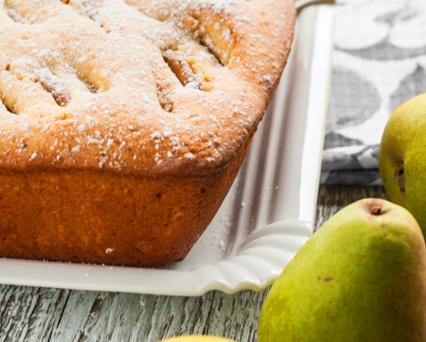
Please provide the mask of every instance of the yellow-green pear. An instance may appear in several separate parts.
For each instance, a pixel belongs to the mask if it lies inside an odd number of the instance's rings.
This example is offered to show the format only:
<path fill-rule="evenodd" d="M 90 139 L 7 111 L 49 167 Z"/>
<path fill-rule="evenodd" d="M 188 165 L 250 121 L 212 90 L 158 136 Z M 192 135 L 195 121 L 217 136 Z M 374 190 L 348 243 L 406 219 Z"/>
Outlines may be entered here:
<path fill-rule="evenodd" d="M 426 93 L 410 100 L 399 107 L 392 115 L 388 123 L 384 133 L 381 145 L 380 160 L 380 172 L 383 183 L 390 200 L 405 207 L 415 216 L 423 231 L 424 236 L 426 236 Z"/>
<path fill-rule="evenodd" d="M 182 337 L 177 337 L 161 341 L 164 342 L 234 342 L 234 341 L 227 339 L 219 337 L 209 336 L 180 336 Z"/>
<path fill-rule="evenodd" d="M 259 342 L 426 342 L 426 246 L 418 224 L 413 217 L 406 209 L 380 199 L 364 199 L 343 209 L 333 217 L 311 238 L 290 263 L 274 284 L 263 306 L 259 326 Z"/>

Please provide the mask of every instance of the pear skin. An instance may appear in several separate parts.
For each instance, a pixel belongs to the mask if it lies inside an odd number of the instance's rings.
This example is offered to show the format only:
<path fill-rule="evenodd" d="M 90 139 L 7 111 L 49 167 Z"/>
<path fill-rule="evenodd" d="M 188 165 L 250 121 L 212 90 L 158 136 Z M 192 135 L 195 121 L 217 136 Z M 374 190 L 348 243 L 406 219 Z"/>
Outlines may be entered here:
<path fill-rule="evenodd" d="M 294 258 L 274 284 L 263 306 L 259 326 L 259 342 L 426 342 L 426 250 L 425 243 L 418 224 L 409 212 L 400 206 L 378 199 L 364 199 L 343 209 L 330 219 L 307 243 Z"/>
<path fill-rule="evenodd" d="M 410 100 L 399 107 L 392 115 L 387 125 L 382 139 L 380 155 L 380 173 L 385 189 L 390 200 L 405 207 L 414 215 L 423 231 L 424 236 L 426 236 L 426 93 Z"/>

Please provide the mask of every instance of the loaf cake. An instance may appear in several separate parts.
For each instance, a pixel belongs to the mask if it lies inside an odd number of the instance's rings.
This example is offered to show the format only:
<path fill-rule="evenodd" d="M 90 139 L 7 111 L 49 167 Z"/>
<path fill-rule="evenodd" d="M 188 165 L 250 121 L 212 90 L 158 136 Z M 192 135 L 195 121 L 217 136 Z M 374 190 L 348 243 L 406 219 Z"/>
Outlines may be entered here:
<path fill-rule="evenodd" d="M 293 0 L 2 0 L 0 18 L 0 257 L 137 266 L 158 266 L 178 261 L 184 258 L 218 210 L 244 159 L 251 139 L 271 98 L 288 57 L 293 36 L 295 14 Z"/>

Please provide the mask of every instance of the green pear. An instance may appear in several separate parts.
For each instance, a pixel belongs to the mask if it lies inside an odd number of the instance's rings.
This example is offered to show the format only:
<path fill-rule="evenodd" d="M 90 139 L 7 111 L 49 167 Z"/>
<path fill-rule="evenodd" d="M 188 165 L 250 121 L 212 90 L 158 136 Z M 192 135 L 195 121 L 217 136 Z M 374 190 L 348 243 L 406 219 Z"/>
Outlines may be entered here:
<path fill-rule="evenodd" d="M 389 120 L 382 139 L 380 157 L 380 171 L 383 183 L 390 200 L 405 207 L 415 216 L 423 231 L 424 236 L 426 236 L 426 93 L 410 100 L 397 108 Z"/>
<path fill-rule="evenodd" d="M 311 238 L 290 263 L 274 284 L 262 308 L 259 326 L 259 342 L 426 342 L 426 246 L 418 224 L 409 212 L 403 208 L 380 199 L 364 199 L 343 209 L 333 217 Z"/>

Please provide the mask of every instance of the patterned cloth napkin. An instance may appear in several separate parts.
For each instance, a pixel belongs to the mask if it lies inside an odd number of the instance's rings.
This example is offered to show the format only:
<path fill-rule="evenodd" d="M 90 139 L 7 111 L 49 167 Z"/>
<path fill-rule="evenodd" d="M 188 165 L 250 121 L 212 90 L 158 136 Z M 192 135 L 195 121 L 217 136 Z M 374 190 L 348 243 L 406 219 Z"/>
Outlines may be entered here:
<path fill-rule="evenodd" d="M 322 181 L 325 184 L 356 185 L 375 185 L 380 184 L 378 173 L 378 150 L 383 130 L 390 114 L 397 106 L 415 95 L 426 91 L 426 0 L 348 0 L 340 2 L 337 6 L 335 45 L 333 64 L 332 91 L 324 155 Z"/>

